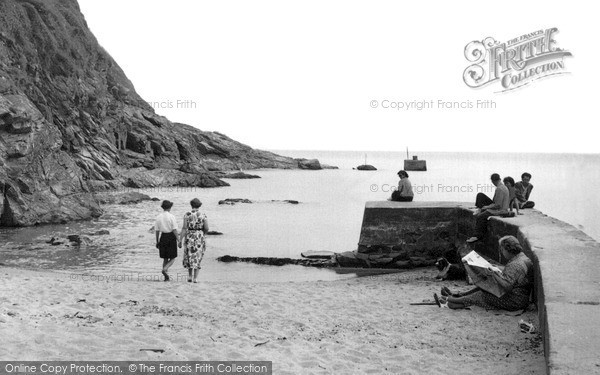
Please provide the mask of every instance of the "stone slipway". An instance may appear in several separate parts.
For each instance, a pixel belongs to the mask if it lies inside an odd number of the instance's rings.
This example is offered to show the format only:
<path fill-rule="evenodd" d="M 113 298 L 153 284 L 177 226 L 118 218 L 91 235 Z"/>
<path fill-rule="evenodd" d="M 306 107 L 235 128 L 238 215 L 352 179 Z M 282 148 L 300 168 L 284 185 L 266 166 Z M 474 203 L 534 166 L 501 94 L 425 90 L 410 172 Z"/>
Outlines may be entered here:
<path fill-rule="evenodd" d="M 492 217 L 488 225 L 488 236 L 476 246 L 477 250 L 494 258 L 498 258 L 497 239 L 506 234 L 515 235 L 523 245 L 525 253 L 533 260 L 535 269 L 535 290 L 541 327 L 544 338 L 544 345 L 548 374 L 587 374 L 600 373 L 600 244 L 583 232 L 568 224 L 535 210 L 521 210 L 525 214 L 511 218 Z M 423 220 L 424 225 L 432 226 L 432 217 L 438 216 L 448 226 L 449 217 L 453 217 L 450 227 L 454 229 L 456 239 L 466 238 L 474 223 L 470 203 L 458 202 L 367 202 L 360 240 L 374 237 L 372 229 L 388 236 L 397 231 L 397 222 L 404 220 Z M 394 228 L 384 228 L 389 221 Z M 404 240 L 399 236 L 398 243 Z"/>

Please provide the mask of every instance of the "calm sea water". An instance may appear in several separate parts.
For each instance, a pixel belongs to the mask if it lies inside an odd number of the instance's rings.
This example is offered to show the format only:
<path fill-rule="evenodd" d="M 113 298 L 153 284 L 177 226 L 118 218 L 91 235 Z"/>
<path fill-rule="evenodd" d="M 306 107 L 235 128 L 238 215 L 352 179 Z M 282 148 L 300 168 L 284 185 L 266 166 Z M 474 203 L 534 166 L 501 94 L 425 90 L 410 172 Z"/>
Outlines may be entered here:
<path fill-rule="evenodd" d="M 365 152 L 276 151 L 284 156 L 318 158 L 323 163 L 339 166 L 338 170 L 307 171 L 291 170 L 261 170 L 252 172 L 263 178 L 252 180 L 229 180 L 231 186 L 213 189 L 172 189 L 140 190 L 150 195 L 175 202 L 172 210 L 180 224 L 192 198 L 199 197 L 203 203 L 202 210 L 207 214 L 211 230 L 223 232 L 224 236 L 210 236 L 201 274 L 201 280 L 220 281 L 278 281 L 329 280 L 353 276 L 336 274 L 332 271 L 293 266 L 273 267 L 244 264 L 221 264 L 214 259 L 222 255 L 286 257 L 299 258 L 301 252 L 308 250 L 327 250 L 339 252 L 356 249 L 365 201 L 385 200 L 397 184 L 396 172 L 402 168 L 405 153 L 381 152 L 366 152 L 367 162 L 379 168 L 372 172 L 351 170 L 364 162 Z M 531 172 L 534 188 L 531 198 L 543 212 L 574 225 L 599 241 L 600 231 L 596 217 L 600 204 L 592 188 L 600 185 L 600 155 L 546 154 L 426 153 L 417 153 L 420 159 L 427 159 L 428 172 L 409 172 L 417 200 L 428 201 L 457 201 L 472 202 L 476 193 L 482 191 L 492 195 L 493 187 L 489 181 L 489 175 L 494 172 L 517 179 L 523 171 Z M 106 214 L 97 220 L 62 225 L 0 230 L 0 263 L 27 268 L 41 268 L 87 274 L 92 281 L 105 278 L 142 280 L 159 279 L 161 263 L 154 245 L 154 233 L 149 231 L 155 217 L 161 210 L 158 202 L 147 202 L 129 206 L 106 206 Z M 63 246 L 49 246 L 45 242 L 53 236 L 93 232 L 102 229 L 108 229 L 111 235 L 92 237 L 93 243 L 80 249 Z M 218 205 L 218 201 L 226 198 L 249 198 L 257 203 L 229 206 Z M 173 276 L 186 277 L 179 257 L 171 270 Z M 301 204 L 295 205 L 270 201 L 287 199 L 298 200 Z"/>

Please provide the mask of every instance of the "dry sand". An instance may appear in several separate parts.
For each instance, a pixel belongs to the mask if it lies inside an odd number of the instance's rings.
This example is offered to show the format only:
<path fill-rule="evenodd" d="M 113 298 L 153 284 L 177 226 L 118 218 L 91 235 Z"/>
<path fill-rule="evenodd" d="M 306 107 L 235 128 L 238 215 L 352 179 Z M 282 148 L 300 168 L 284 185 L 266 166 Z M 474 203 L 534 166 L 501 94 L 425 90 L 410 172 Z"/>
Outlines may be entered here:
<path fill-rule="evenodd" d="M 412 306 L 408 303 L 429 300 L 442 284 L 433 280 L 435 270 L 430 269 L 328 282 L 276 283 L 212 283 L 206 280 L 194 285 L 185 281 L 163 282 L 129 280 L 125 281 L 98 281 L 78 275 L 0 267 L 0 330 L 2 337 L 0 360 L 273 360 L 274 374 L 443 374 L 542 374 L 546 372 L 540 334 L 521 333 L 517 324 L 520 318 L 538 325 L 536 311 L 517 316 L 479 309 L 456 311 L 430 306 Z M 164 349 L 163 354 L 139 349 Z M 446 281 L 451 288 L 462 285 Z"/>

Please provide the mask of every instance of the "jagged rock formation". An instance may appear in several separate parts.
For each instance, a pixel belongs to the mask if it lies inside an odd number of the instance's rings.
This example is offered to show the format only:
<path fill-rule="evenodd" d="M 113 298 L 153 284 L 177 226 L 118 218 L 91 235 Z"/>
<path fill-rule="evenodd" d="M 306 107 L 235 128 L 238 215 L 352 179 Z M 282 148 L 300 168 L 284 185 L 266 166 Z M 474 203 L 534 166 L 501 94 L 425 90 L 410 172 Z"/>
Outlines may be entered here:
<path fill-rule="evenodd" d="M 174 123 L 156 114 L 151 106 L 140 97 L 119 66 L 99 44 L 89 29 L 76 0 L 0 0 L 0 190 L 3 195 L 0 201 L 0 226 L 18 226 L 62 222 L 99 216 L 102 212 L 93 192 L 124 187 L 144 187 L 165 185 L 211 187 L 227 185 L 211 172 L 222 170 L 265 168 L 306 168 L 293 159 L 254 149 L 235 141 L 220 133 L 201 131 L 189 125 Z"/>

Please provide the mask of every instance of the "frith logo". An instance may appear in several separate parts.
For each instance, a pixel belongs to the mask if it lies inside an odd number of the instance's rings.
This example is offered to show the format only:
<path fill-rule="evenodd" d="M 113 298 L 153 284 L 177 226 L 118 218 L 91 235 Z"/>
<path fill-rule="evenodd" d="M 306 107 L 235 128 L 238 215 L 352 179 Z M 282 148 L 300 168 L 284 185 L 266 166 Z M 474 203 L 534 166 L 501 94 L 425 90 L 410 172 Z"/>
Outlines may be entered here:
<path fill-rule="evenodd" d="M 528 84 L 540 78 L 567 73 L 565 67 L 564 58 L 573 54 L 556 46 L 556 42 L 553 38 L 558 31 L 557 27 L 544 30 L 538 30 L 510 40 L 502 44 L 489 36 L 481 41 L 473 41 L 465 46 L 465 58 L 473 64 L 465 69 L 463 76 L 464 81 L 469 87 L 478 88 L 497 81 L 502 85 L 502 91 L 511 90 Z"/>

